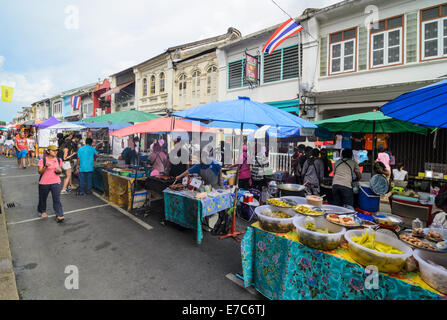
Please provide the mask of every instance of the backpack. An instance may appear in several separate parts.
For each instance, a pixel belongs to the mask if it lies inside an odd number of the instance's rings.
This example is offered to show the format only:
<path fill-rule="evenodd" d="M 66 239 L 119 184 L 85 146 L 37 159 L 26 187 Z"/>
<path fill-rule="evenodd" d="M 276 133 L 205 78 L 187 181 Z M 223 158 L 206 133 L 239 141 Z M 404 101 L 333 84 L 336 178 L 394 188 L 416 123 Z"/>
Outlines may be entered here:
<path fill-rule="evenodd" d="M 212 236 L 213 235 L 226 235 L 228 232 L 231 226 L 232 222 L 232 215 L 228 214 L 226 210 L 218 212 L 219 216 L 218 220 L 211 231 Z"/>
<path fill-rule="evenodd" d="M 62 167 L 63 162 L 61 158 L 57 157 L 60 167 Z M 45 168 L 46 162 L 46 158 L 44 155 L 43 160 L 43 165 Z M 39 182 L 40 182 L 43 175 L 42 173 L 39 178 Z"/>

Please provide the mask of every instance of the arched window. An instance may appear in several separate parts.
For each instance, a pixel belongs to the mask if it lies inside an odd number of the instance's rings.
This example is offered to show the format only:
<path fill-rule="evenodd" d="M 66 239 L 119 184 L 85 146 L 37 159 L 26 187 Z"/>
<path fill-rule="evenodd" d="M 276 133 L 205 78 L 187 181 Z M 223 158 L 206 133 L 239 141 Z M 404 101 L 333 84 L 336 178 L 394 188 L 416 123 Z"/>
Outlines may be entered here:
<path fill-rule="evenodd" d="M 200 79 L 201 75 L 200 71 L 196 70 L 198 71 L 194 71 L 192 77 L 192 105 L 195 106 L 200 104 Z"/>
<path fill-rule="evenodd" d="M 154 75 L 152 75 L 150 79 L 150 94 L 153 95 L 155 94 L 155 82 L 156 80 Z"/>
<path fill-rule="evenodd" d="M 179 106 L 183 107 L 184 106 L 186 105 L 186 76 L 187 75 L 183 74 L 179 77 Z"/>
<path fill-rule="evenodd" d="M 207 73 L 207 101 L 208 103 L 217 101 L 217 67 L 213 65 L 208 68 Z"/>
<path fill-rule="evenodd" d="M 143 79 L 142 88 L 142 94 L 143 96 L 147 96 L 147 78 L 145 78 Z"/>
<path fill-rule="evenodd" d="M 161 74 L 160 72 L 159 79 L 159 89 L 160 93 L 164 93 L 165 89 L 165 76 L 163 72 Z"/>

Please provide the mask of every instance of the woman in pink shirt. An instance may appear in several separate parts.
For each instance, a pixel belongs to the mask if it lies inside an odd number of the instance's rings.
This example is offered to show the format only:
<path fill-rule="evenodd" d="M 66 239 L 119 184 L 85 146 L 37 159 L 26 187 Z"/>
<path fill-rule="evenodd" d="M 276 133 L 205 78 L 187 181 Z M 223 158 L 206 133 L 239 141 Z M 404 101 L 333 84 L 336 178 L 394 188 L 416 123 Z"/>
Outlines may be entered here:
<path fill-rule="evenodd" d="M 385 150 L 381 145 L 378 149 L 379 152 L 377 157 L 376 162 L 381 162 L 384 164 L 387 171 L 386 174 L 388 180 L 391 174 L 390 159 L 391 161 L 389 154 L 385 152 Z"/>
<path fill-rule="evenodd" d="M 248 148 L 245 144 L 242 148 L 242 154 L 240 157 L 238 162 L 239 166 L 239 187 L 246 190 L 250 189 L 251 185 L 251 167 L 250 162 L 248 155 Z"/>
<path fill-rule="evenodd" d="M 62 205 L 60 200 L 61 186 L 61 180 L 59 175 L 62 173 L 62 161 L 56 157 L 58 149 L 56 145 L 50 145 L 45 152 L 44 159 L 41 159 L 38 164 L 38 171 L 40 175 L 39 184 L 39 194 L 38 215 L 42 217 L 47 217 L 46 210 L 46 204 L 49 193 L 51 190 L 53 202 L 53 206 L 56 216 L 56 222 L 61 223 L 64 219 Z"/>

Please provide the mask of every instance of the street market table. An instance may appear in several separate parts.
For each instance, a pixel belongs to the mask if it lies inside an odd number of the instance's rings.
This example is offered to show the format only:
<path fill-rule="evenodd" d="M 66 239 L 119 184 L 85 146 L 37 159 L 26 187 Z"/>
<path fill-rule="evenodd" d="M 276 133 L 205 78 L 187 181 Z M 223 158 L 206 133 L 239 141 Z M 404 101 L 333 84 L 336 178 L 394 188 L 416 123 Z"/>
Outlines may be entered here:
<path fill-rule="evenodd" d="M 447 299 L 445 296 L 428 286 L 420 277 L 418 273 L 378 274 L 378 289 L 367 289 L 366 285 L 371 276 L 365 273 L 365 268 L 357 263 L 350 257 L 347 247 L 343 246 L 331 251 L 323 251 L 312 249 L 300 243 L 295 232 L 290 232 L 286 234 L 277 234 L 265 231 L 261 229 L 257 221 L 252 226 L 248 227 L 241 244 L 241 251 L 244 283 L 245 287 L 252 285 L 267 298 L 277 300 L 303 300 L 310 299 L 333 300 L 367 299 L 382 300 L 392 299 L 401 300 L 420 300 Z"/>
<path fill-rule="evenodd" d="M 109 192 L 108 196 L 108 200 L 116 205 L 125 207 L 129 212 L 132 208 L 132 199 L 134 191 L 133 184 L 137 181 L 145 181 L 146 177 L 139 178 L 135 178 L 129 177 L 107 172 L 108 180 L 107 178 Z"/>
<path fill-rule="evenodd" d="M 215 197 L 210 197 L 203 199 L 197 199 L 192 196 L 186 191 L 175 191 L 168 189 L 163 190 L 165 209 L 165 220 L 172 222 L 187 228 L 197 230 L 197 243 L 200 244 L 203 238 L 202 225 L 202 219 L 205 217 L 233 207 L 234 199 L 230 193 L 221 194 Z"/>

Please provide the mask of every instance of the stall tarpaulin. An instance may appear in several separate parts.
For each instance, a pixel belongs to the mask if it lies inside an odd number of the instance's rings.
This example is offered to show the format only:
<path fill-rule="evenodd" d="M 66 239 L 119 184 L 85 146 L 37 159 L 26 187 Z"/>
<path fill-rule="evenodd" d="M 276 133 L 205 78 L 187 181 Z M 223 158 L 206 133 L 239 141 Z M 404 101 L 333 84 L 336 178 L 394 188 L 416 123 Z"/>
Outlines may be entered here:
<path fill-rule="evenodd" d="M 54 125 L 60 123 L 55 117 L 51 116 L 50 118 L 38 124 L 34 124 L 34 128 L 35 127 L 38 129 L 43 129 Z"/>
<path fill-rule="evenodd" d="M 85 122 L 89 123 L 93 122 L 100 123 L 105 123 L 109 122 L 114 123 L 126 123 L 130 122 L 134 123 L 138 123 L 159 118 L 162 117 L 159 115 L 145 112 L 134 110 L 128 110 L 124 111 L 108 114 L 103 115 L 82 120 Z"/>
<path fill-rule="evenodd" d="M 151 120 L 118 130 L 111 133 L 112 136 L 123 137 L 141 133 L 154 133 L 177 132 L 192 132 L 196 131 L 205 132 L 214 132 L 214 130 L 202 126 L 195 123 L 169 117 L 164 117 L 152 120 Z"/>
<path fill-rule="evenodd" d="M 382 106 L 380 110 L 386 115 L 400 120 L 427 126 L 447 128 L 447 80 L 443 80 L 431 85 L 408 92 L 396 98 Z"/>

